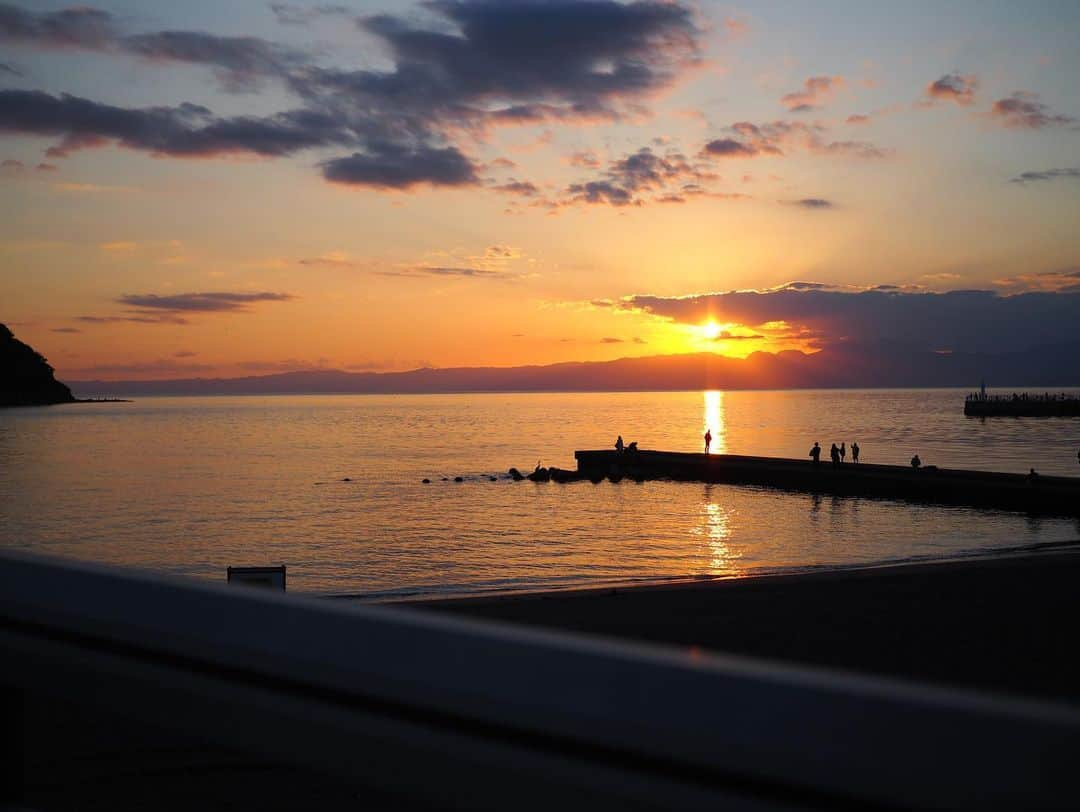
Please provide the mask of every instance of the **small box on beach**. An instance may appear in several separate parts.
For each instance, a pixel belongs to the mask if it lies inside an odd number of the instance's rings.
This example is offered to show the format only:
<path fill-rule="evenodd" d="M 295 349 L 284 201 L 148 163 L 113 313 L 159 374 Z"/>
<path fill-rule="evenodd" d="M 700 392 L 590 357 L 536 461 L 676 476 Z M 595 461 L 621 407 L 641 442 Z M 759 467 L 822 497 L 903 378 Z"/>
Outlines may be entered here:
<path fill-rule="evenodd" d="M 227 582 L 240 584 L 262 588 L 286 591 L 286 568 L 284 564 L 279 566 L 247 567 L 227 567 Z"/>

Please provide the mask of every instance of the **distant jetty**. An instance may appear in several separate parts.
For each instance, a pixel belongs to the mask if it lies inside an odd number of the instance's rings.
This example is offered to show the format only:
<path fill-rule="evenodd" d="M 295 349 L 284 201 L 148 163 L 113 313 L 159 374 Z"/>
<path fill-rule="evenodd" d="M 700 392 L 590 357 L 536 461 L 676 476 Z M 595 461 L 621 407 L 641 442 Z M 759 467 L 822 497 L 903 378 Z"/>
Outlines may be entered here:
<path fill-rule="evenodd" d="M 964 505 L 1047 514 L 1080 516 L 1080 478 L 1014 474 L 938 468 L 932 465 L 918 468 L 890 465 L 813 463 L 807 460 L 731 455 L 653 451 L 621 452 L 602 450 L 580 450 L 575 452 L 578 479 L 649 480 L 660 479 L 765 486 L 797 491 L 835 495 L 887 498 L 918 502 Z"/>
<path fill-rule="evenodd" d="M 1057 393 L 1032 394 L 1022 393 L 1010 395 L 988 395 L 983 392 L 969 394 L 965 400 L 964 409 L 965 416 L 974 417 L 1008 416 L 1015 417 L 1080 417 L 1080 397 Z"/>

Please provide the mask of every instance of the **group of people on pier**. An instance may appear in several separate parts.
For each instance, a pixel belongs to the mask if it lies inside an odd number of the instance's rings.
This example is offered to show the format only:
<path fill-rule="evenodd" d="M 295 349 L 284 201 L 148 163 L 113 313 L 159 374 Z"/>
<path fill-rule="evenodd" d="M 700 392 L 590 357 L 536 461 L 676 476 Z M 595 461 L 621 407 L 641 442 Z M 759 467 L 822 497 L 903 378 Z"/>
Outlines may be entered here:
<path fill-rule="evenodd" d="M 830 451 L 830 457 L 833 465 L 839 466 L 845 462 L 847 454 L 846 442 L 842 442 L 839 447 L 834 442 L 831 446 Z M 813 447 L 810 450 L 809 455 L 815 464 L 819 463 L 822 450 L 819 443 L 815 442 Z M 850 449 L 853 463 L 858 464 L 859 462 L 860 449 L 857 442 L 853 442 Z"/>

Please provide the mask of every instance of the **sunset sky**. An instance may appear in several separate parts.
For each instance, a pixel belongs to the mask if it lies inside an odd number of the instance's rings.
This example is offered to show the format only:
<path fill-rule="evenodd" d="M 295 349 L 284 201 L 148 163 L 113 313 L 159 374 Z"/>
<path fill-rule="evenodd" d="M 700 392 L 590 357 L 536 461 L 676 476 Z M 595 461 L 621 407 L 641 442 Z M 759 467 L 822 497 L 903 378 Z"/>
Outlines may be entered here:
<path fill-rule="evenodd" d="M 812 350 L 833 341 L 921 341 L 930 349 L 999 351 L 1025 337 L 1041 341 L 1080 338 L 1080 6 L 1077 2 L 821 3 L 585 2 L 274 3 L 221 0 L 99 2 L 77 7 L 37 0 L 0 6 L 0 318 L 50 359 L 61 378 L 142 378 L 256 374 L 316 367 L 381 371 L 433 366 L 538 364 L 710 350 L 732 356 L 791 348 Z"/>

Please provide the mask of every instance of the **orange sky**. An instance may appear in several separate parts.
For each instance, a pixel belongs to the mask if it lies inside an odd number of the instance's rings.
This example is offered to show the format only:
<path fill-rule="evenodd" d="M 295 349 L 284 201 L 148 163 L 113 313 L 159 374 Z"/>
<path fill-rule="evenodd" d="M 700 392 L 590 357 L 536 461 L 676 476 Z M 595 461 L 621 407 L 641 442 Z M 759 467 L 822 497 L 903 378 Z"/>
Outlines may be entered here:
<path fill-rule="evenodd" d="M 63 17 L 64 3 L 15 4 L 26 25 L 0 34 L 0 319 L 48 357 L 62 377 L 112 379 L 254 374 L 310 367 L 385 370 L 432 366 L 531 364 L 709 350 L 740 357 L 753 351 L 814 347 L 801 323 L 738 323 L 723 314 L 691 325 L 626 304 L 629 296 L 677 297 L 740 289 L 767 290 L 805 279 L 852 293 L 883 284 L 910 290 L 1067 291 L 1080 264 L 1080 169 L 1076 168 L 1079 108 L 1075 8 L 1020 11 L 957 3 L 936 14 L 835 3 L 795 11 L 770 3 L 747 13 L 724 5 L 601 4 L 603 13 L 641 29 L 624 42 L 611 42 L 612 24 L 574 39 L 529 23 L 538 55 L 503 46 L 518 33 L 505 7 L 465 4 L 473 16 L 450 20 L 429 9 L 411 17 L 395 4 L 356 3 L 347 15 L 311 14 L 303 24 L 277 18 L 262 2 L 213 7 L 100 2 L 92 19 Z M 426 106 L 378 97 L 379 110 L 360 118 L 339 86 L 316 99 L 299 86 L 316 68 L 396 77 L 437 57 L 407 52 L 379 12 L 452 37 L 464 56 L 504 69 L 457 75 L 451 89 L 419 86 Z M 225 125 L 281 123 L 278 112 L 319 109 L 341 116 L 315 146 L 273 148 L 239 134 L 224 147 L 198 147 Z M 212 33 L 219 57 L 161 51 L 160 31 Z M 391 121 L 410 134 L 400 145 L 369 133 Z M 153 140 L 122 122 L 140 115 L 162 127 Z M 93 115 L 64 105 L 64 92 L 97 106 Z M 469 27 L 479 20 L 501 33 L 493 44 Z M 622 80 L 622 69 L 642 65 L 648 79 Z M 440 92 L 472 112 L 442 110 Z M 527 123 L 509 121 L 528 106 Z M 579 7 L 556 6 L 571 19 Z"/>

